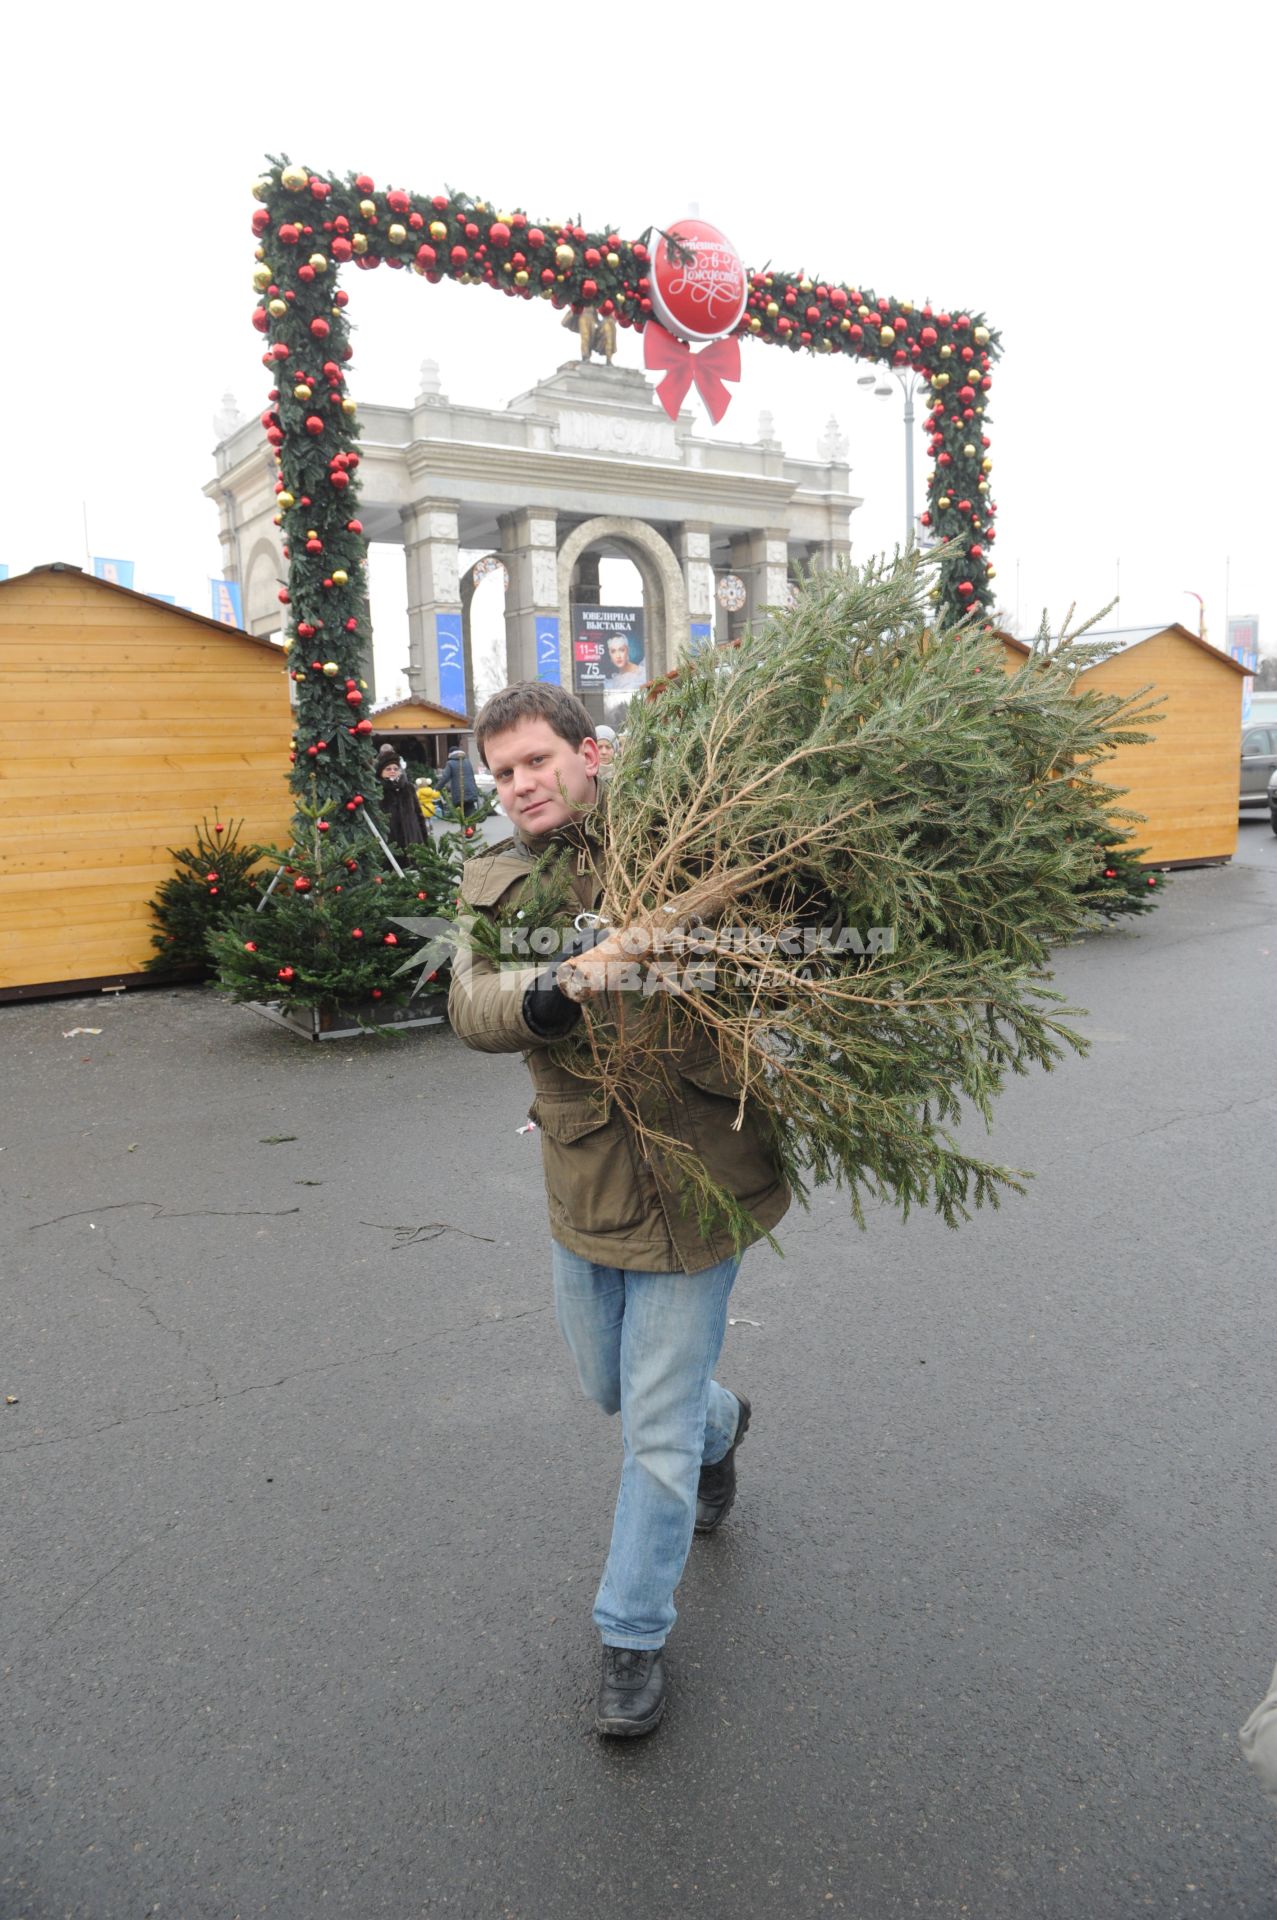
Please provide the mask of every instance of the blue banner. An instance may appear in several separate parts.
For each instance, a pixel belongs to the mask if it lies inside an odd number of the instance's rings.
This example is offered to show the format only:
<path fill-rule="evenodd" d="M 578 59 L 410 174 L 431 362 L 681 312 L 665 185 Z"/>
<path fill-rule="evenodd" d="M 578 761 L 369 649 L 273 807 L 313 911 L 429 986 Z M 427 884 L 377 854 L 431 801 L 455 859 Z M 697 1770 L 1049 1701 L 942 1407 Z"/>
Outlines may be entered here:
<path fill-rule="evenodd" d="M 690 627 L 690 652 L 694 656 L 710 645 L 713 634 L 713 629 L 710 623 L 692 621 Z"/>
<path fill-rule="evenodd" d="M 243 625 L 242 614 L 241 592 L 239 582 L 213 578 L 210 582 L 211 592 L 212 618 L 219 623 L 241 629 Z"/>
<path fill-rule="evenodd" d="M 8 563 L 0 563 L 0 580 L 6 580 L 9 576 L 9 567 Z"/>
<path fill-rule="evenodd" d="M 457 612 L 436 612 L 435 621 L 440 704 L 457 713 L 464 713 L 466 709 L 465 685 L 461 613 Z"/>
<path fill-rule="evenodd" d="M 171 605 L 176 605 L 175 596 L 163 593 L 151 592 L 146 596 L 159 601 Z"/>
<path fill-rule="evenodd" d="M 99 579 L 129 589 L 133 588 L 134 564 L 133 560 L 94 556 L 92 562 L 94 576 Z"/>
<path fill-rule="evenodd" d="M 560 644 L 559 620 L 557 616 L 535 616 L 535 627 L 537 671 L 537 680 L 556 685 L 561 685 Z"/>

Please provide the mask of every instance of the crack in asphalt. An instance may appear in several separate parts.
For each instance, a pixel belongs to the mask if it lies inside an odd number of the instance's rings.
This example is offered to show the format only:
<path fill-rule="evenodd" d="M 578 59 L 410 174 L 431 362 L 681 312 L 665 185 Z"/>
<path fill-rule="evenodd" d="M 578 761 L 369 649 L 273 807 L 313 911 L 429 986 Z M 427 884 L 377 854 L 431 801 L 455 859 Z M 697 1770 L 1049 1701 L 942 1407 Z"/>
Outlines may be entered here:
<path fill-rule="evenodd" d="M 198 1209 L 179 1211 L 168 1210 L 160 1203 L 140 1199 L 121 1203 L 111 1203 L 98 1207 L 86 1207 L 48 1220 L 30 1224 L 27 1231 L 34 1231 L 72 1219 L 140 1206 L 155 1208 L 153 1219 L 170 1219 L 200 1217 L 244 1218 L 249 1217 L 279 1217 L 301 1213 L 300 1205 L 278 1209 L 248 1209 L 242 1210 Z"/>
<path fill-rule="evenodd" d="M 0 1458 L 21 1452 L 69 1444 L 150 1419 L 201 1410 L 252 1394 L 272 1391 L 292 1381 L 360 1364 L 369 1360 L 393 1360 L 418 1348 L 483 1328 L 510 1325 L 518 1321 L 553 1311 L 552 1303 L 548 1303 L 518 1313 L 489 1315 L 386 1349 L 375 1349 L 286 1373 L 276 1379 L 223 1390 L 214 1385 L 214 1391 L 206 1397 L 165 1407 L 155 1407 L 73 1433 L 57 1435 L 0 1449 Z"/>
<path fill-rule="evenodd" d="M 144 1537 L 136 1546 L 105 1570 L 76 1596 L 44 1629 L 45 1634 L 51 1633 L 66 1617 L 115 1573 L 149 1547 L 154 1545 L 159 1537 L 173 1530 L 177 1526 L 177 1521 L 170 1521 L 160 1528 L 156 1535 Z"/>

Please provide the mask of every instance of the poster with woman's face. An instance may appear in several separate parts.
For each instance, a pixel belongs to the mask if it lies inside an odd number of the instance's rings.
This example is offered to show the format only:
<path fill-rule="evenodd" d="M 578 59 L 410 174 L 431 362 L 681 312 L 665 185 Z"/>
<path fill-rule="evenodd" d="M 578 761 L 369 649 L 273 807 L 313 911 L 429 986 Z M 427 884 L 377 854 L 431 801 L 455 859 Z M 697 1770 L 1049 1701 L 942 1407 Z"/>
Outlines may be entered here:
<path fill-rule="evenodd" d="M 602 691 L 607 722 L 616 725 L 634 693 L 648 682 L 642 609 L 580 606 L 573 608 L 573 645 L 576 692 Z"/>

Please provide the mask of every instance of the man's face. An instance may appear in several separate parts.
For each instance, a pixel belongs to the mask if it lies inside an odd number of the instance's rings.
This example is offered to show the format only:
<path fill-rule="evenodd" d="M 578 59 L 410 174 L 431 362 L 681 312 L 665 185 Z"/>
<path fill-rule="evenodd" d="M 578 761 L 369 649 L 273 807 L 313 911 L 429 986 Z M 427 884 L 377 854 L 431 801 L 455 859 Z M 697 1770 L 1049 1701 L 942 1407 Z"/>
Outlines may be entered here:
<path fill-rule="evenodd" d="M 596 740 L 587 737 L 577 748 L 557 734 L 546 719 L 525 719 L 507 730 L 488 736 L 484 751 L 502 806 L 512 823 L 533 835 L 544 835 L 586 811 L 595 802 L 599 752 Z"/>

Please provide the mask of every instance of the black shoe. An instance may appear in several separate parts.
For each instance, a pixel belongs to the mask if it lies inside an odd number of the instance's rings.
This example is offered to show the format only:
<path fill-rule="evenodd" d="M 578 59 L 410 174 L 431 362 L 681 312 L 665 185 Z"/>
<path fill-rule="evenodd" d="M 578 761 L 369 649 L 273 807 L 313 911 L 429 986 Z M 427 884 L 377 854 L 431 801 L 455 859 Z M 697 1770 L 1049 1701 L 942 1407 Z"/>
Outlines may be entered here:
<path fill-rule="evenodd" d="M 701 1468 L 699 1479 L 694 1530 L 696 1534 L 710 1534 L 722 1523 L 734 1503 L 736 1492 L 735 1455 L 750 1425 L 751 1403 L 743 1396 L 737 1395 L 740 1407 L 740 1415 L 733 1444 L 721 1461 Z"/>
<path fill-rule="evenodd" d="M 605 1643 L 602 1648 L 602 1670 L 594 1729 L 599 1735 L 622 1738 L 642 1736 L 653 1731 L 661 1719 L 665 1704 L 664 1677 L 662 1649 L 645 1650 L 616 1647 Z"/>

